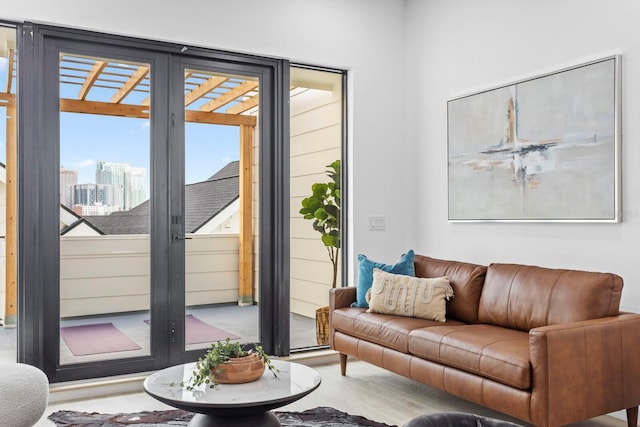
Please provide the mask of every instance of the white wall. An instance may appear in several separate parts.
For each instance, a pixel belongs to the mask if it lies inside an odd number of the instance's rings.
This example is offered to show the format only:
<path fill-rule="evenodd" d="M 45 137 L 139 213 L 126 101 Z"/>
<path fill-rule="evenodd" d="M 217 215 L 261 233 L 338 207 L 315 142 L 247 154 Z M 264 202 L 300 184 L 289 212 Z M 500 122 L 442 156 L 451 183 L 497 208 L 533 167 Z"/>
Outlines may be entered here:
<path fill-rule="evenodd" d="M 637 18 L 640 14 L 640 4 L 635 0 L 600 1 L 596 0 L 534 1 L 492 0 L 408 0 L 407 19 L 408 47 L 407 81 L 413 81 L 415 93 L 409 96 L 409 139 L 413 141 L 415 154 L 413 166 L 418 182 L 425 184 L 416 191 L 416 210 L 420 213 L 415 250 L 438 257 L 458 259 L 481 263 L 498 262 L 530 263 L 544 266 L 617 272 L 626 280 L 622 300 L 622 309 L 640 310 L 640 271 L 637 267 L 640 232 L 640 169 L 636 165 L 640 155 L 640 122 L 634 119 L 640 114 L 640 103 L 636 94 L 640 92 L 640 39 L 637 32 Z M 606 56 L 613 53 L 622 53 L 622 116 L 622 199 L 624 220 L 621 224 L 511 223 L 447 223 L 446 101 L 452 97 Z"/>
<path fill-rule="evenodd" d="M 404 0 L 237 0 L 232 2 L 216 0 L 194 0 L 187 2 L 113 0 L 93 3 L 88 8 L 86 1 L 76 0 L 14 0 L 3 2 L 0 17 L 36 21 L 135 36 L 287 58 L 298 62 L 345 68 L 350 70 L 349 104 L 351 148 L 349 171 L 352 175 L 351 195 L 357 194 L 351 204 L 351 248 L 353 252 L 365 252 L 373 257 L 391 261 L 398 258 L 413 238 L 413 231 L 406 223 L 408 188 L 403 184 L 414 178 L 404 166 L 412 158 L 403 125 L 405 103 L 402 80 L 404 63 Z M 387 232 L 368 232 L 367 215 L 386 215 Z"/>

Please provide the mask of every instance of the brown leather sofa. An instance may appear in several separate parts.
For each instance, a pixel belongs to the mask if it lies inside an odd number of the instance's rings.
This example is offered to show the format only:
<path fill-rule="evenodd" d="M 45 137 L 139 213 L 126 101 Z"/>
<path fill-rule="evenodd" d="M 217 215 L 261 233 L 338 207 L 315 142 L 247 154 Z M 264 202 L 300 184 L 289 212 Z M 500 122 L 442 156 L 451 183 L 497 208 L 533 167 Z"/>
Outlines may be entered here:
<path fill-rule="evenodd" d="M 429 320 L 368 312 L 364 309 L 351 307 L 356 298 L 356 287 L 332 289 L 330 295 L 330 347 L 340 353 L 342 375 L 346 374 L 347 356 L 354 357 L 538 426 L 559 426 L 626 409 L 629 426 L 636 426 L 640 399 L 640 314 L 620 313 L 619 309 L 623 280 L 616 274 L 556 269 L 510 264 L 493 264 L 486 266 L 416 255 L 414 263 L 417 277 L 449 277 L 455 296 L 447 305 L 447 321 L 443 323 Z"/>

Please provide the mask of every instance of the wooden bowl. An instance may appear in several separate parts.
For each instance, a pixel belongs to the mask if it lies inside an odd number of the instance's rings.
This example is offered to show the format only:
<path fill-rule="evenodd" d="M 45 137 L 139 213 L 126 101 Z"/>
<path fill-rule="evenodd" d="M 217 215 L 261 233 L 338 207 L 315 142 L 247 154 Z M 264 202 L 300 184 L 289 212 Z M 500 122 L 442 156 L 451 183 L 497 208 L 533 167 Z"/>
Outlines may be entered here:
<path fill-rule="evenodd" d="M 237 384 L 251 382 L 257 380 L 264 374 L 265 368 L 265 363 L 263 359 L 256 354 L 252 353 L 246 357 L 232 358 L 228 361 L 212 370 L 212 376 L 218 383 L 225 384 Z"/>

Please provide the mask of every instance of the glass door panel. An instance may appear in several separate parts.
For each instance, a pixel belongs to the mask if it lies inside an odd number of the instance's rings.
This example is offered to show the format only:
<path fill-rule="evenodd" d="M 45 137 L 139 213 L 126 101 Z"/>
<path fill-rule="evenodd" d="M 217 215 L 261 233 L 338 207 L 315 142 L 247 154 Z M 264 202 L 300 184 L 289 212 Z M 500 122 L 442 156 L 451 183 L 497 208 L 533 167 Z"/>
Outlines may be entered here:
<path fill-rule="evenodd" d="M 0 362 L 16 362 L 17 322 L 17 175 L 17 102 L 16 98 L 17 68 L 16 29 L 0 26 L 0 147 L 4 147 L 0 151 Z"/>
<path fill-rule="evenodd" d="M 61 53 L 59 69 L 60 117 L 59 187 L 60 233 L 60 365 L 144 356 L 151 354 L 150 339 L 150 188 L 150 86 L 151 65 L 102 57 L 95 57 Z"/>
<path fill-rule="evenodd" d="M 288 240 L 287 191 L 288 162 L 279 160 L 288 136 L 288 104 L 280 102 L 289 85 L 287 61 L 249 58 L 239 55 L 199 55 L 197 51 L 163 52 L 117 37 L 95 43 L 97 35 L 39 27 L 22 35 L 32 38 L 23 57 L 21 70 L 34 70 L 33 84 L 19 87 L 33 120 L 19 120 L 23 185 L 19 200 L 22 216 L 20 255 L 21 286 L 31 300 L 17 311 L 25 332 L 18 335 L 18 359 L 41 367 L 52 382 L 143 372 L 195 360 L 212 341 L 229 337 L 244 343 L 259 341 L 270 354 L 288 355 L 288 275 L 284 268 L 289 246 L 273 243 Z M 258 101 L 258 81 L 262 99 Z"/>
<path fill-rule="evenodd" d="M 185 127 L 184 205 L 185 215 L 185 350 L 208 348 L 212 342 L 229 338 L 243 343 L 259 341 L 258 329 L 259 317 L 253 267 L 253 201 L 252 181 L 254 140 L 252 136 L 257 122 L 258 80 L 244 76 L 217 73 L 201 69 L 186 68 L 184 83 Z"/>
<path fill-rule="evenodd" d="M 341 169 L 344 118 L 342 73 L 316 70 L 298 67 L 291 67 L 290 118 L 290 194 L 291 208 L 290 233 L 291 255 L 290 259 L 291 283 L 290 299 L 291 321 L 290 347 L 293 351 L 328 345 L 328 311 L 321 309 L 329 305 L 329 288 L 341 286 L 342 266 L 340 261 L 342 253 L 341 200 L 336 195 L 335 187 L 340 185 L 340 174 L 335 173 Z M 334 188 L 328 186 L 322 201 L 327 213 L 336 216 L 337 221 L 324 221 L 320 223 L 312 214 L 308 219 L 300 212 L 304 200 L 312 196 L 312 187 L 314 183 L 331 184 Z"/>

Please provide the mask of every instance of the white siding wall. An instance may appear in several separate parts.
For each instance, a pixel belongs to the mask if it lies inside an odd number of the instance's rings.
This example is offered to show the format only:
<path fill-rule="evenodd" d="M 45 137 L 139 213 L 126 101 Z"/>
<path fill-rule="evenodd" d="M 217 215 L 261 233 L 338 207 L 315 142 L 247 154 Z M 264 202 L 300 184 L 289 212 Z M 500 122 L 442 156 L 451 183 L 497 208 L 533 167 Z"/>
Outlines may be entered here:
<path fill-rule="evenodd" d="M 259 286 L 260 268 L 259 261 L 260 255 L 259 251 L 260 247 L 259 242 L 259 202 L 259 179 L 260 175 L 259 164 L 259 145 L 260 143 L 258 131 L 260 118 L 256 109 L 251 114 L 257 117 L 256 126 L 253 133 L 252 154 L 252 212 L 253 224 L 252 222 L 253 242 L 253 296 L 254 302 L 259 303 L 260 299 Z"/>
<path fill-rule="evenodd" d="M 316 308 L 328 304 L 328 295 L 332 280 L 332 266 L 326 249 L 320 239 L 320 234 L 312 229 L 312 221 L 304 219 L 299 212 L 302 199 L 310 195 L 312 184 L 316 182 L 328 182 L 329 178 L 326 174 L 327 166 L 341 157 L 341 90 L 337 87 L 335 92 L 311 89 L 292 97 L 291 104 L 291 234 L 291 312 L 313 317 Z"/>
<path fill-rule="evenodd" d="M 5 259 L 6 248 L 5 243 L 6 239 L 3 237 L 0 240 L 0 317 L 4 317 L 5 299 L 6 292 L 5 287 L 5 265 L 6 257 Z M 1 166 L 0 171 L 0 236 L 6 236 L 5 235 L 6 229 L 5 225 L 6 211 L 6 201 L 5 168 Z"/>
<path fill-rule="evenodd" d="M 240 219 L 239 215 L 240 203 L 239 199 L 237 199 L 219 213 L 195 232 L 198 234 L 225 234 L 232 233 L 239 234 L 239 223 Z"/>
<path fill-rule="evenodd" d="M 145 310 L 149 309 L 150 287 L 149 236 L 135 235 L 128 236 L 70 237 L 65 236 L 61 237 L 60 305 L 61 317 L 68 317 Z M 210 235 L 206 236 L 190 235 L 192 239 L 186 241 L 187 254 L 186 273 L 186 305 L 198 305 L 216 303 L 236 302 L 238 297 L 238 235 Z"/>
<path fill-rule="evenodd" d="M 237 234 L 213 235 L 202 235 L 190 234 L 191 240 L 186 240 L 186 306 L 201 305 L 215 303 L 236 303 L 238 299 L 239 238 Z"/>

